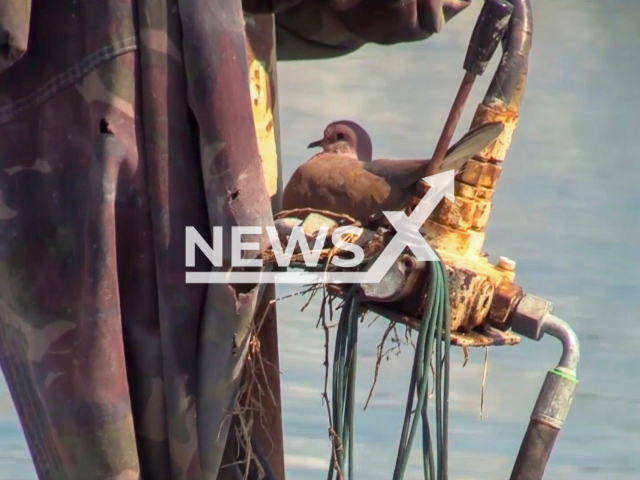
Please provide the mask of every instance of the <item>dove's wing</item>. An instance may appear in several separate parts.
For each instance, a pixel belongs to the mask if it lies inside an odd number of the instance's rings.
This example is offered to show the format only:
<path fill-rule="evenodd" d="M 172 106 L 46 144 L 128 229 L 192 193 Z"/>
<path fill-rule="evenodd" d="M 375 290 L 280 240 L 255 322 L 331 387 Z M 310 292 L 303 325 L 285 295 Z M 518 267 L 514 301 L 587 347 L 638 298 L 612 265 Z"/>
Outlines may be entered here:
<path fill-rule="evenodd" d="M 395 160 L 379 159 L 374 161 L 363 163 L 363 169 L 376 176 L 385 179 L 391 185 L 397 188 L 407 188 L 419 181 L 423 177 L 426 166 L 430 160 Z"/>
<path fill-rule="evenodd" d="M 448 149 L 441 167 L 440 172 L 451 170 L 459 171 L 470 158 L 478 154 L 496 140 L 505 128 L 501 122 L 492 122 L 473 129 L 468 132 L 455 144 Z"/>
<path fill-rule="evenodd" d="M 472 129 L 447 151 L 440 171 L 458 170 L 473 156 L 479 153 L 496 140 L 504 128 L 501 122 L 494 122 Z M 370 173 L 384 179 L 391 185 L 397 188 L 408 188 L 418 182 L 425 176 L 427 166 L 431 160 L 392 160 L 380 159 L 370 162 L 363 163 L 363 168 Z"/>

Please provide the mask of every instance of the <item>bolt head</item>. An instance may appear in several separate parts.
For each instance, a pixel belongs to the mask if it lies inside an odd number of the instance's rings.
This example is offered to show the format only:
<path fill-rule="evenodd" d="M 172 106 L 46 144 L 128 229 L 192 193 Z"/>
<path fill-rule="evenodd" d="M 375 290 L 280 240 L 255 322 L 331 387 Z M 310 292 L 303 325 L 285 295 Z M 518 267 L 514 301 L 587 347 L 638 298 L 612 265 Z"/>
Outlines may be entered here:
<path fill-rule="evenodd" d="M 513 331 L 536 341 L 542 337 L 542 333 L 541 328 L 545 315 L 552 312 L 553 306 L 550 302 L 532 295 L 525 295 L 518 304 L 512 315 L 512 327 Z"/>
<path fill-rule="evenodd" d="M 492 325 L 502 330 L 508 330 L 510 327 L 510 315 L 514 308 L 523 296 L 523 289 L 518 285 L 511 283 L 503 283 L 496 288 L 489 315 L 489 319 Z"/>
<path fill-rule="evenodd" d="M 515 271 L 516 266 L 516 262 L 508 257 L 500 256 L 496 264 L 496 267 L 503 270 L 512 272 Z"/>

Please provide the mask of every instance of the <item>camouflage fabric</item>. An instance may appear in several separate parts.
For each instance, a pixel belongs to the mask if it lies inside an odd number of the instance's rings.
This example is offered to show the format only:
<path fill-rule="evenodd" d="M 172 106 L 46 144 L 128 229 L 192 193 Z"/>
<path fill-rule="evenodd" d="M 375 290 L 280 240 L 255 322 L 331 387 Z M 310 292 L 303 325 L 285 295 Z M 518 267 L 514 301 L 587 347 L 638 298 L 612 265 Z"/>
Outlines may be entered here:
<path fill-rule="evenodd" d="M 470 5 L 471 0 L 404 0 L 400 1 L 344 0 L 306 0 L 295 2 L 283 0 L 280 6 L 278 0 L 274 0 L 276 8 L 277 40 L 278 60 L 288 60 L 337 57 L 354 51 L 368 43 L 374 43 L 386 45 L 423 40 L 440 31 L 449 20 Z"/>
<path fill-rule="evenodd" d="M 193 225 L 205 236 L 211 225 L 268 225 L 272 216 L 265 184 L 254 180 L 262 175 L 250 102 L 242 12 L 238 1 L 220 2 L 216 14 L 201 19 L 210 3 L 153 1 L 139 2 L 135 12 L 130 1 L 84 2 L 67 0 L 32 4 L 29 47 L 21 59 L 0 75 L 0 306 L 0 338 L 4 368 L 41 478 L 118 479 L 139 478 L 215 478 L 226 437 L 225 425 L 240 375 L 242 353 L 258 290 L 236 291 L 230 286 L 186 285 L 184 279 L 184 227 Z M 241 352 L 231 351 L 235 336 Z M 209 268 L 201 258 L 198 270 Z"/>
<path fill-rule="evenodd" d="M 239 385 L 251 321 L 262 294 L 256 286 L 185 284 L 184 254 L 185 226 L 194 226 L 210 242 L 210 226 L 269 225 L 282 181 L 269 182 L 269 168 L 279 169 L 279 162 L 266 164 L 258 125 L 253 108 L 241 2 L 237 0 L 103 0 L 9 0 L 0 2 L 0 360 L 40 479 L 214 479 L 218 474 L 230 420 L 229 411 Z M 296 34 L 310 45 L 326 44 L 344 53 L 367 41 L 390 43 L 425 38 L 439 24 L 401 20 L 419 4 L 432 6 L 447 17 L 466 1 L 374 3 L 380 7 L 365 7 L 356 2 L 274 1 L 246 1 L 245 10 L 256 12 L 278 11 L 279 32 L 296 24 Z M 270 317 L 272 343 L 263 348 L 276 359 L 275 317 Z M 304 50 L 282 46 L 284 58 L 298 58 Z M 197 258 L 196 271 L 211 268 L 203 256 Z M 275 96 L 269 97 L 269 108 L 276 110 Z M 325 24 L 330 12 L 337 20 Z M 225 259 L 231 252 L 226 238 Z"/>

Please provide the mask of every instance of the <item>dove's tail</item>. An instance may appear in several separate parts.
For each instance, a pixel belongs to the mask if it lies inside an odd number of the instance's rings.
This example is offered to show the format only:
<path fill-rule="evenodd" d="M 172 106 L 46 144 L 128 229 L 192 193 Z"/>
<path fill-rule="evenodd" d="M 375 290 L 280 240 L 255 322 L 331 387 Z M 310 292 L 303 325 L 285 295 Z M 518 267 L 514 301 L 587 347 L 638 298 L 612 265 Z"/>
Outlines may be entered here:
<path fill-rule="evenodd" d="M 448 149 L 443 162 L 440 172 L 451 170 L 459 171 L 471 157 L 478 154 L 496 140 L 505 128 L 501 122 L 492 122 L 473 129 L 466 133 L 461 139 Z"/>

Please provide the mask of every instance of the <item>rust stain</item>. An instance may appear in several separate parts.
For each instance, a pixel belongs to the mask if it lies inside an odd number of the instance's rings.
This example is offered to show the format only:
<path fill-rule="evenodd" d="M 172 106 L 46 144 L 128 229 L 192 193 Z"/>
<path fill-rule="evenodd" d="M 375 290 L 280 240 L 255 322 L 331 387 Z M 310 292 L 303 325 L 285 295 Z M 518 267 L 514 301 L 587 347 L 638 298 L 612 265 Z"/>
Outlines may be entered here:
<path fill-rule="evenodd" d="M 518 285 L 506 282 L 497 287 L 489 313 L 489 321 L 496 327 L 505 330 L 509 328 L 508 321 L 509 316 L 512 310 L 523 296 L 523 289 Z"/>
<path fill-rule="evenodd" d="M 509 286 L 514 284 L 515 270 L 506 270 L 490 263 L 487 256 L 466 255 L 440 250 L 439 253 L 446 265 L 449 277 L 452 331 L 471 331 L 485 324 L 501 311 L 499 306 L 504 304 L 503 297 L 506 293 L 512 293 Z M 496 297 L 498 302 L 495 308 Z"/>
<path fill-rule="evenodd" d="M 471 347 L 475 348 L 491 346 L 512 346 L 520 343 L 520 337 L 517 335 L 510 332 L 503 332 L 489 327 L 480 331 L 462 332 L 453 332 L 451 335 L 452 344 L 461 347 Z"/>
<path fill-rule="evenodd" d="M 491 200 L 493 197 L 495 190 L 496 189 L 492 188 L 479 187 L 475 189 L 474 189 L 476 193 L 478 199 L 489 200 Z"/>
<path fill-rule="evenodd" d="M 485 237 L 484 231 L 488 223 L 492 207 L 492 199 L 502 172 L 502 162 L 505 158 L 518 122 L 518 114 L 517 109 L 506 111 L 498 110 L 481 104 L 478 107 L 471 128 L 489 122 L 500 121 L 506 126 L 501 136 L 491 145 L 478 155 L 468 161 L 463 172 L 456 176 L 455 189 L 456 203 L 442 202 L 435 210 L 425 224 L 428 231 L 427 239 L 435 249 L 471 258 L 481 256 Z"/>
<path fill-rule="evenodd" d="M 482 174 L 480 180 L 480 186 L 493 189 L 495 188 L 501 175 L 502 167 L 498 165 L 488 163 L 483 165 Z"/>
<path fill-rule="evenodd" d="M 270 196 L 274 196 L 277 192 L 278 180 L 278 167 L 277 148 L 275 131 L 273 127 L 274 123 L 270 92 L 271 88 L 269 75 L 264 67 L 263 63 L 254 58 L 250 63 L 249 68 L 250 86 L 254 119 L 259 149 L 264 171 L 265 180 L 268 192 Z"/>
<path fill-rule="evenodd" d="M 516 109 L 506 111 L 494 109 L 481 104 L 476 111 L 471 127 L 494 121 L 500 121 L 504 124 L 505 128 L 502 134 L 495 143 L 480 153 L 479 157 L 489 160 L 495 163 L 504 161 L 512 140 L 513 134 L 517 126 L 519 115 Z"/>
<path fill-rule="evenodd" d="M 460 181 L 473 186 L 479 185 L 483 173 L 484 163 L 475 159 L 470 159 L 467 163 L 463 172 L 459 175 Z"/>
<path fill-rule="evenodd" d="M 472 228 L 479 230 L 484 230 L 489 220 L 490 213 L 492 208 L 492 203 L 489 201 L 479 199 L 474 206 L 476 206 L 474 218 L 472 224 Z"/>
<path fill-rule="evenodd" d="M 473 200 L 478 195 L 478 189 L 477 189 L 470 185 L 465 184 L 460 182 L 456 182 L 454 191 L 456 197 L 460 197 Z"/>

